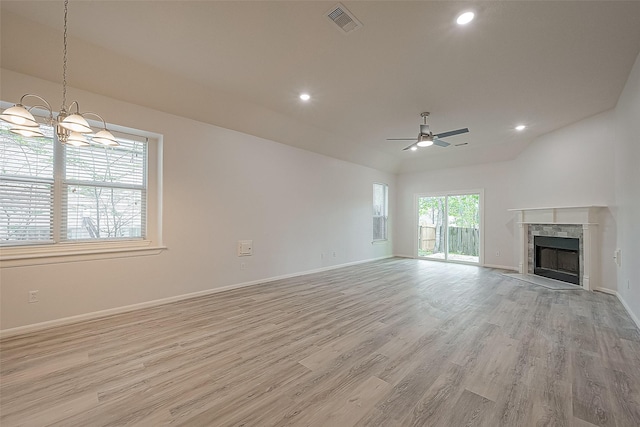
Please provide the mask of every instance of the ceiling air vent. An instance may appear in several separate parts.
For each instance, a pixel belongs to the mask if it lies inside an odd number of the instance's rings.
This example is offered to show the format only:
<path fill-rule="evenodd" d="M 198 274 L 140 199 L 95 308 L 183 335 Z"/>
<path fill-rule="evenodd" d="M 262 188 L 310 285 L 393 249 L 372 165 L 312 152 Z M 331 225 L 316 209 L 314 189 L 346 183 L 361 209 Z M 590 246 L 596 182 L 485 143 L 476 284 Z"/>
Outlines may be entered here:
<path fill-rule="evenodd" d="M 339 30 L 344 33 L 347 34 L 362 27 L 362 23 L 355 18 L 352 13 L 348 11 L 344 5 L 338 3 L 326 13 L 327 17 L 336 24 Z"/>

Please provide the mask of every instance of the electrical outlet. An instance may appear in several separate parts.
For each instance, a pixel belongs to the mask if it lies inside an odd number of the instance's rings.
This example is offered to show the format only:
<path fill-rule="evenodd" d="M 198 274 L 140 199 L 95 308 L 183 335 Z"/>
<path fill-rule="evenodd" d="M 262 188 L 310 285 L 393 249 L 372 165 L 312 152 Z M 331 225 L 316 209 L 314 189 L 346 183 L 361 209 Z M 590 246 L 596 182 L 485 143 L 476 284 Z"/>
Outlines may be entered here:
<path fill-rule="evenodd" d="M 627 282 L 627 289 L 630 289 L 630 279 L 628 279 Z"/>
<path fill-rule="evenodd" d="M 332 255 L 335 259 L 336 255 L 336 252 L 334 251 L 333 250 Z"/>
<path fill-rule="evenodd" d="M 28 303 L 35 303 L 39 302 L 38 295 L 39 290 L 32 290 L 28 292 Z"/>
<path fill-rule="evenodd" d="M 240 269 L 242 270 L 246 270 L 246 264 L 245 262 L 241 262 L 240 265 Z"/>
<path fill-rule="evenodd" d="M 500 250 L 496 251 L 496 257 L 499 257 L 500 255 L 500 251 L 498 251 Z"/>

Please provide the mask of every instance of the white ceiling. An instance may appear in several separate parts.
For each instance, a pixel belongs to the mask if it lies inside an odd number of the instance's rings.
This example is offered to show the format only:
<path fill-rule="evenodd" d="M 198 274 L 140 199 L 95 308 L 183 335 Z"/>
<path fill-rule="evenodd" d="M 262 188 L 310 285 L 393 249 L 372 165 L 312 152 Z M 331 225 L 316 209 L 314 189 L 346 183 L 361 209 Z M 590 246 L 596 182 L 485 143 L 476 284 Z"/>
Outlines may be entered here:
<path fill-rule="evenodd" d="M 640 49 L 640 2 L 598 1 L 439 2 L 351 1 L 342 2 L 364 25 L 348 36 L 339 32 L 324 14 L 337 2 L 296 1 L 223 2 L 209 1 L 71 1 L 69 8 L 69 85 L 118 99 L 234 129 L 361 164 L 395 172 L 407 172 L 514 158 L 534 137 L 614 107 Z M 2 67 L 57 82 L 61 81 L 61 52 L 62 1 L 2 1 Z M 468 126 L 471 133 L 450 138 L 451 143 L 469 142 L 464 147 L 431 147 L 414 152 L 401 151 L 408 143 L 385 141 L 391 137 L 411 137 L 417 134 L 421 111 L 431 111 L 430 126 L 436 133 Z M 462 10 L 474 10 L 477 18 L 465 28 L 455 25 L 455 18 Z M 296 97 L 305 90 L 314 98 L 305 105 Z M 521 134 L 512 129 L 519 122 L 529 127 Z"/>

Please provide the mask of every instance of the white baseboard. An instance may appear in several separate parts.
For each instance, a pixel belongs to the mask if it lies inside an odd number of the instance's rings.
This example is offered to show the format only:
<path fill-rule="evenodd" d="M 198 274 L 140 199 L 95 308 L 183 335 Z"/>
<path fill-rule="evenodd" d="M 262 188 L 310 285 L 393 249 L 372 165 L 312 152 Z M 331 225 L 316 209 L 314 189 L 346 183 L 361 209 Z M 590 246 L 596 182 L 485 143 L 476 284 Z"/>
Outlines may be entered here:
<path fill-rule="evenodd" d="M 612 289 L 597 287 L 599 288 L 593 288 L 592 290 L 616 296 L 618 296 L 617 292 L 614 290 L 610 290 Z"/>
<path fill-rule="evenodd" d="M 283 275 L 241 283 L 185 294 L 140 303 L 62 318 L 8 329 L 0 330 L 0 340 L 19 335 L 36 332 L 51 328 L 109 316 L 162 305 L 170 303 L 204 296 L 235 289 L 262 284 L 284 279 L 331 270 L 339 268 L 361 264 L 394 257 L 392 255 L 381 257 L 335 265 Z"/>
<path fill-rule="evenodd" d="M 336 269 L 394 257 L 409 258 L 414 258 L 413 256 L 401 255 L 392 255 L 330 266 L 252 281 L 235 284 L 161 299 L 78 315 L 4 330 L 0 330 L 0 339 L 2 339 L 39 331 L 59 326 L 66 325 L 113 315 L 161 305 L 240 288 L 262 284 L 284 279 Z M 597 288 L 593 290 L 615 295 L 624 307 L 635 324 L 640 328 L 640 321 L 617 291 L 605 288 Z M 485 264 L 484 267 L 514 270 L 512 266 L 502 266 Z"/>
<path fill-rule="evenodd" d="M 624 307 L 631 318 L 639 329 L 640 329 L 640 320 L 632 311 L 630 307 L 627 303 L 621 296 L 620 294 L 616 292 L 616 295 L 618 299 Z"/>

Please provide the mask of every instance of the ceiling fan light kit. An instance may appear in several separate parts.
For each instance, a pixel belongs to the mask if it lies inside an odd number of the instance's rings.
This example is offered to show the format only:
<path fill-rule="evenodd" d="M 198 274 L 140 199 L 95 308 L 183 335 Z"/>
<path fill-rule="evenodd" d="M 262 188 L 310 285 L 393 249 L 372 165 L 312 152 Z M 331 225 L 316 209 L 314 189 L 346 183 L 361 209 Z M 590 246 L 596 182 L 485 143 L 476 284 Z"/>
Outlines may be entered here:
<path fill-rule="evenodd" d="M 80 113 L 78 101 L 73 101 L 67 107 L 66 102 L 66 95 L 67 83 L 66 79 L 67 61 L 67 28 L 68 0 L 64 0 L 63 67 L 62 94 L 62 107 L 54 120 L 52 107 L 44 98 L 38 95 L 28 93 L 22 96 L 17 104 L 7 109 L 0 115 L 0 119 L 11 124 L 9 131 L 27 137 L 45 136 L 39 129 L 39 125 L 30 110 L 36 108 L 45 110 L 50 114 L 45 122 L 56 127 L 56 134 L 60 143 L 76 146 L 86 146 L 91 145 L 85 135 L 93 136 L 93 130 L 83 116 L 88 115 L 96 116 L 103 124 L 103 129 L 92 138 L 93 142 L 107 146 L 115 146 L 119 145 L 115 137 L 108 131 L 105 120 L 96 113 L 90 112 Z M 45 104 L 34 105 L 28 108 L 23 105 L 25 98 L 35 98 Z M 75 113 L 71 112 L 75 104 Z"/>
<path fill-rule="evenodd" d="M 427 147 L 433 145 L 433 138 L 429 135 L 420 134 L 416 146 L 421 147 Z"/>
<path fill-rule="evenodd" d="M 416 141 L 402 150 L 407 150 L 416 151 L 418 147 L 427 147 L 433 145 L 444 147 L 451 145 L 450 143 L 441 139 L 441 138 L 454 136 L 469 132 L 469 128 L 463 128 L 451 131 L 435 134 L 431 131 L 426 119 L 430 116 L 430 112 L 424 112 L 419 115 L 423 118 L 424 123 L 420 125 L 420 129 L 417 138 L 389 138 L 386 140 L 395 141 Z M 456 146 L 467 145 L 466 143 L 464 144 L 456 144 Z"/>

